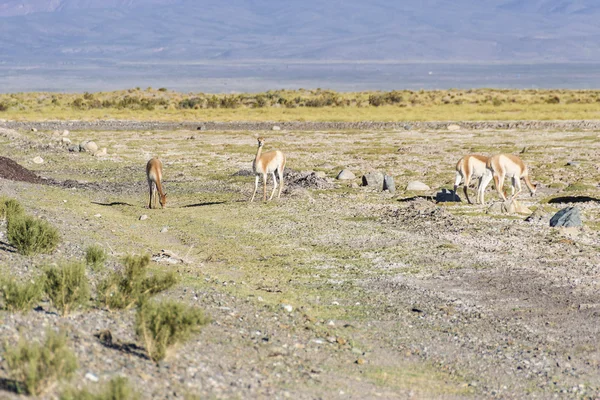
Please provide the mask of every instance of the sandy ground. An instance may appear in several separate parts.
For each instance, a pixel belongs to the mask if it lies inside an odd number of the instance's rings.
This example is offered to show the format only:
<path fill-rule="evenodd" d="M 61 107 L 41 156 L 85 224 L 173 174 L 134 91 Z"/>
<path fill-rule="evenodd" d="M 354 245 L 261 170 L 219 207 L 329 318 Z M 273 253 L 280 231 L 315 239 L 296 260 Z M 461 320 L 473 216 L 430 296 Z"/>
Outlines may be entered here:
<path fill-rule="evenodd" d="M 597 398 L 600 394 L 600 305 L 599 164 L 600 143 L 597 131 L 527 130 L 409 130 L 367 131 L 198 132 L 194 131 L 72 131 L 68 137 L 75 143 L 91 138 L 109 151 L 103 158 L 69 151 L 59 141 L 62 131 L 4 133 L 0 138 L 1 153 L 46 179 L 45 185 L 0 179 L 1 195 L 18 198 L 29 212 L 51 221 L 60 231 L 63 239 L 55 255 L 19 256 L 6 240 L 4 224 L 0 230 L 0 270 L 24 279 L 36 275 L 44 264 L 82 258 L 86 247 L 97 242 L 109 251 L 108 269 L 119 268 L 119 260 L 127 253 L 152 253 L 154 269 L 174 269 L 182 281 L 162 296 L 205 308 L 213 322 L 157 366 L 149 360 L 133 332 L 134 311 L 110 312 L 95 306 L 62 319 L 46 301 L 34 312 L 11 314 L 0 310 L 0 337 L 15 344 L 20 334 L 37 341 L 46 327 L 66 327 L 80 365 L 75 377 L 54 387 L 44 398 L 52 398 L 67 386 L 94 388 L 116 375 L 126 376 L 144 398 L 491 398 Z M 525 216 L 487 213 L 488 206 L 433 202 L 431 195 L 454 184 L 454 164 L 463 154 L 519 153 L 530 167 L 532 180 L 540 184 L 535 198 L 524 193 L 519 200 L 543 217 L 526 223 Z M 266 150 L 278 148 L 287 154 L 289 172 L 281 200 L 249 203 L 254 178 L 247 175 L 255 149 L 255 134 L 267 136 Z M 154 155 L 163 159 L 169 203 L 165 210 L 144 210 L 147 190 L 144 173 L 145 162 Z M 585 221 L 582 229 L 549 228 L 547 218 L 569 204 L 579 207 Z M 393 194 L 358 186 L 362 173 L 377 169 L 394 176 L 399 191 Z M 433 189 L 425 192 L 407 192 L 403 189 L 410 180 L 421 180 Z M 116 341 L 112 347 L 100 342 L 94 335 L 108 328 Z M 333 178 L 344 167 L 358 175 L 355 181 L 337 181 Z M 492 203 L 498 199 L 490 186 L 485 198 Z M 4 364 L 0 372 L 2 383 L 10 378 Z M 93 286 L 103 275 L 89 271 Z M 98 384 L 84 377 L 88 372 L 99 378 Z M 5 389 L 0 398 L 18 398 Z M 43 165 L 31 162 L 36 155 L 44 159 Z"/>

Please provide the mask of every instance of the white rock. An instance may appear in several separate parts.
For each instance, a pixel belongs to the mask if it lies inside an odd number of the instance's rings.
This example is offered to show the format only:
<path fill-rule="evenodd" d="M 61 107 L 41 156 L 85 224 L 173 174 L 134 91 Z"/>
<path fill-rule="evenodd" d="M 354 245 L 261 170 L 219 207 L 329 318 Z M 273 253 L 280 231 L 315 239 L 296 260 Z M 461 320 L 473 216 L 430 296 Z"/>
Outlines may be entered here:
<path fill-rule="evenodd" d="M 168 227 L 163 227 L 160 231 L 160 233 L 164 233 L 168 232 Z"/>
<path fill-rule="evenodd" d="M 35 128 L 31 128 L 32 133 L 33 132 L 37 132 L 37 129 Z"/>
<path fill-rule="evenodd" d="M 99 157 L 108 155 L 107 154 L 107 148 L 102 148 L 94 153 L 94 156 Z"/>
<path fill-rule="evenodd" d="M 291 313 L 293 310 L 293 306 L 292 306 L 288 304 L 282 304 L 282 308 L 289 313 Z"/>
<path fill-rule="evenodd" d="M 336 178 L 336 179 L 341 180 L 351 180 L 356 178 L 355 174 L 351 171 L 347 169 L 343 169 L 345 170 L 340 171 Z"/>
<path fill-rule="evenodd" d="M 36 164 L 43 164 L 44 162 L 43 158 L 39 156 L 38 156 L 34 158 L 33 161 Z"/>
<path fill-rule="evenodd" d="M 65 137 L 63 137 L 61 141 L 63 142 L 61 143 L 69 144 L 73 143 L 72 142 L 69 138 Z"/>
<path fill-rule="evenodd" d="M 139 218 L 140 222 L 141 221 L 148 219 L 148 216 L 144 214 L 145 215 L 141 215 Z"/>
<path fill-rule="evenodd" d="M 95 214 L 94 217 L 99 218 L 101 217 L 101 214 Z"/>
<path fill-rule="evenodd" d="M 315 176 L 319 178 L 323 178 L 322 179 L 326 178 L 326 176 L 325 172 L 321 171 L 317 171 L 316 173 L 315 171 Z"/>
<path fill-rule="evenodd" d="M 64 130 L 62 134 L 63 136 L 67 136 L 71 133 L 67 130 Z"/>
<path fill-rule="evenodd" d="M 447 130 L 452 131 L 456 131 L 461 129 L 462 128 L 458 125 L 454 124 L 451 124 L 447 126 Z"/>
<path fill-rule="evenodd" d="M 278 126 L 273 126 L 272 129 L 274 131 L 278 131 L 282 129 Z"/>
<path fill-rule="evenodd" d="M 89 372 L 85 374 L 85 378 L 89 380 L 90 381 L 94 382 L 98 382 L 99 380 L 99 378 L 94 374 L 90 372 Z"/>
<path fill-rule="evenodd" d="M 87 152 L 94 153 L 97 151 L 98 151 L 98 146 L 95 142 L 91 141 L 84 141 L 80 143 L 80 148 Z"/>
<path fill-rule="evenodd" d="M 406 188 L 407 191 L 422 191 L 431 190 L 429 186 L 419 181 L 413 181 L 409 182 Z"/>

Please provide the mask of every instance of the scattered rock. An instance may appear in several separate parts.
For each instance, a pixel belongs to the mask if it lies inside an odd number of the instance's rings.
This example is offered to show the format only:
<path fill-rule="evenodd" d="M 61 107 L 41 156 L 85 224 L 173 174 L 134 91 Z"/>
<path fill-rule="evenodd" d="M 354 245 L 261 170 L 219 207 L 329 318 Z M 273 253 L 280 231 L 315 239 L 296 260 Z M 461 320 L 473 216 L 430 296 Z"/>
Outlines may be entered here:
<path fill-rule="evenodd" d="M 61 137 L 63 138 L 61 139 L 62 143 L 67 144 L 71 144 L 72 142 L 69 138 L 65 137 Z"/>
<path fill-rule="evenodd" d="M 152 255 L 151 259 L 156 262 L 160 263 L 177 264 L 181 263 L 185 263 L 185 260 L 173 252 L 172 251 L 163 249 L 159 253 Z"/>
<path fill-rule="evenodd" d="M 507 202 L 503 203 L 503 207 L 506 211 L 507 213 L 511 214 L 515 213 L 524 214 L 531 214 L 532 212 L 530 209 L 520 203 L 515 199 L 512 199 L 512 201 L 507 200 Z"/>
<path fill-rule="evenodd" d="M 320 168 L 325 169 L 332 169 L 335 167 L 331 164 L 327 163 L 320 165 Z"/>
<path fill-rule="evenodd" d="M 94 153 L 94 156 L 97 157 L 106 156 L 107 154 L 107 148 L 102 148 Z"/>
<path fill-rule="evenodd" d="M 163 227 L 160 231 L 160 233 L 164 233 L 168 232 L 168 227 Z"/>
<path fill-rule="evenodd" d="M 326 176 L 325 172 L 321 171 L 316 171 L 315 173 L 316 177 L 323 179 L 327 177 Z"/>
<path fill-rule="evenodd" d="M 141 215 L 139 218 L 140 222 L 141 221 L 148 219 L 148 216 L 144 214 L 145 215 Z"/>
<path fill-rule="evenodd" d="M 427 185 L 419 181 L 412 181 L 410 182 L 409 182 L 406 188 L 407 191 L 424 191 L 431 190 L 431 188 Z"/>
<path fill-rule="evenodd" d="M 354 179 L 356 178 L 355 174 L 351 171 L 347 169 L 342 169 L 344 170 L 340 171 L 336 178 L 336 179 L 341 180 L 349 180 Z"/>
<path fill-rule="evenodd" d="M 582 222 L 579 207 L 568 207 L 559 211 L 550 219 L 549 223 L 551 227 L 582 227 Z"/>
<path fill-rule="evenodd" d="M 549 223 L 550 219 L 550 213 L 543 210 L 542 207 L 538 207 L 533 213 L 526 218 L 525 219 L 526 222 L 538 222 L 546 224 Z"/>
<path fill-rule="evenodd" d="M 376 171 L 373 171 L 363 175 L 362 180 L 362 185 L 365 186 L 372 187 L 378 190 L 383 190 L 383 188 L 384 174 L 380 172 Z"/>
<path fill-rule="evenodd" d="M 293 310 L 293 306 L 292 306 L 288 304 L 282 304 L 281 306 L 286 312 L 291 313 Z"/>
<path fill-rule="evenodd" d="M 37 164 L 43 164 L 44 162 L 43 158 L 39 156 L 36 156 L 33 160 L 34 163 Z"/>
<path fill-rule="evenodd" d="M 101 214 L 97 213 L 99 214 L 95 214 L 94 217 L 99 218 L 101 217 Z"/>
<path fill-rule="evenodd" d="M 241 169 L 239 170 L 233 174 L 231 175 L 234 176 L 254 176 L 254 174 L 252 170 L 248 169 Z"/>
<path fill-rule="evenodd" d="M 274 131 L 279 131 L 282 129 L 278 126 L 273 126 L 272 129 Z"/>
<path fill-rule="evenodd" d="M 462 201 L 460 197 L 452 190 L 449 190 L 444 188 L 439 192 L 437 192 L 435 196 L 435 200 L 437 203 L 452 202 L 460 202 Z"/>
<path fill-rule="evenodd" d="M 579 166 L 580 164 L 580 162 L 576 161 L 570 161 L 565 164 L 568 166 Z"/>
<path fill-rule="evenodd" d="M 356 361 L 356 364 L 361 365 L 363 365 L 365 362 L 366 361 L 362 358 L 358 358 Z"/>
<path fill-rule="evenodd" d="M 68 136 L 70 134 L 69 130 L 64 130 L 62 134 L 64 136 Z"/>
<path fill-rule="evenodd" d="M 461 127 L 459 125 L 455 124 L 451 124 L 447 126 L 447 130 L 452 131 L 456 131 L 461 129 Z"/>
<path fill-rule="evenodd" d="M 396 188 L 395 187 L 394 179 L 393 177 L 388 175 L 384 175 L 383 188 L 383 190 L 387 190 L 391 193 L 395 193 Z"/>
<path fill-rule="evenodd" d="M 200 126 L 199 127 L 198 125 L 197 130 L 201 131 L 205 131 L 206 129 L 207 128 L 203 125 Z"/>
<path fill-rule="evenodd" d="M 33 132 L 37 132 L 38 130 L 35 128 L 31 128 L 32 133 Z"/>
<path fill-rule="evenodd" d="M 191 135 L 191 136 L 186 139 L 189 140 L 195 140 L 196 138 L 196 136 L 195 135 Z"/>
<path fill-rule="evenodd" d="M 80 146 L 78 145 L 71 145 L 73 146 L 69 146 L 68 151 L 71 152 L 79 152 L 80 150 Z"/>
<path fill-rule="evenodd" d="M 90 381 L 93 382 L 98 382 L 99 380 L 99 378 L 94 374 L 90 372 L 88 372 L 85 374 L 85 378 Z"/>
<path fill-rule="evenodd" d="M 82 141 L 79 146 L 81 151 L 87 152 L 94 153 L 99 149 L 97 144 L 95 142 L 91 141 Z"/>
<path fill-rule="evenodd" d="M 317 172 L 308 171 L 298 172 L 290 169 L 284 172 L 284 185 L 286 193 L 289 193 L 288 189 L 301 187 L 311 189 L 331 189 L 335 187 L 335 185 L 327 179 L 319 177 Z"/>

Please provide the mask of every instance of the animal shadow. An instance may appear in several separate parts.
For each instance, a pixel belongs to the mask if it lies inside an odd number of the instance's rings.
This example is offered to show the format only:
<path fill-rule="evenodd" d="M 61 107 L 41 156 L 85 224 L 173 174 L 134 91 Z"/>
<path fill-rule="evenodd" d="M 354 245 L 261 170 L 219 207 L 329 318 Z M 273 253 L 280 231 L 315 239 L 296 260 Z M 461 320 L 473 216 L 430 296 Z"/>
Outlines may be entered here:
<path fill-rule="evenodd" d="M 186 205 L 180 207 L 182 208 L 187 208 L 200 207 L 213 205 L 224 204 L 227 202 L 225 201 L 216 201 L 212 202 L 206 202 L 194 204 Z"/>
<path fill-rule="evenodd" d="M 588 196 L 564 196 L 560 197 L 557 197 L 552 199 L 548 201 L 548 204 L 552 204 L 573 203 L 597 202 L 600 202 L 600 199 L 595 198 Z"/>
<path fill-rule="evenodd" d="M 134 205 L 124 202 L 114 202 L 108 203 L 94 202 L 90 202 L 93 204 L 104 206 L 116 206 L 121 205 L 128 206 L 132 206 Z"/>

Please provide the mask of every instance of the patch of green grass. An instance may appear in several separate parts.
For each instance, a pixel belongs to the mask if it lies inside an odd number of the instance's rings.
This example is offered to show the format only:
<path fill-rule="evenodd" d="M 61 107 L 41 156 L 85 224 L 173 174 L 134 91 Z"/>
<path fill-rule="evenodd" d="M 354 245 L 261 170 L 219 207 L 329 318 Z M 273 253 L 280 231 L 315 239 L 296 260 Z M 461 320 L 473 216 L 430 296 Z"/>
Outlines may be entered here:
<path fill-rule="evenodd" d="M 0 281 L 0 293 L 2 296 L 4 309 L 5 309 L 11 312 L 20 311 L 29 311 L 41 300 L 44 293 L 44 276 L 41 276 L 32 281 L 22 283 L 18 283 L 14 277 L 4 278 Z"/>
<path fill-rule="evenodd" d="M 202 326 L 208 323 L 210 319 L 204 315 L 203 311 L 197 308 L 189 307 L 177 302 L 172 301 L 152 302 L 144 300 L 139 303 L 136 315 L 135 328 L 136 335 L 143 343 L 149 357 L 154 361 L 159 361 L 165 358 L 169 349 L 176 345 L 185 341 L 194 333 L 198 332 Z"/>
<path fill-rule="evenodd" d="M 122 377 L 118 377 L 111 379 L 102 391 L 92 392 L 85 390 L 76 391 L 71 389 L 64 392 L 60 395 L 60 400 L 135 400 L 140 399 L 140 395 L 133 389 L 126 378 Z"/>
<path fill-rule="evenodd" d="M 88 280 L 86 275 L 85 266 L 81 263 L 72 262 L 59 266 L 53 266 L 45 268 L 45 274 L 46 278 L 44 287 L 47 294 L 55 307 L 60 311 L 63 316 L 67 315 L 76 308 L 86 306 L 89 300 L 90 292 Z"/>
<path fill-rule="evenodd" d="M 17 391 L 38 397 L 59 380 L 69 378 L 77 368 L 77 360 L 72 351 L 68 348 L 66 334 L 62 332 L 58 333 L 48 329 L 44 343 L 33 343 L 21 337 L 17 346 L 12 346 L 7 343 L 4 344 L 4 355 L 10 376 L 17 381 Z"/>
<path fill-rule="evenodd" d="M 24 255 L 29 255 L 37 253 L 52 253 L 58 245 L 60 238 L 58 231 L 46 221 L 35 218 L 31 216 L 18 214 L 9 219 L 7 229 L 7 236 L 9 243 L 16 247 L 19 252 Z"/>
<path fill-rule="evenodd" d="M 595 190 L 597 188 L 593 185 L 587 184 L 579 182 L 575 183 L 573 183 L 568 185 L 565 189 L 566 192 L 585 191 Z"/>
<path fill-rule="evenodd" d="M 101 246 L 97 245 L 91 245 L 87 247 L 85 257 L 87 266 L 91 268 L 92 270 L 96 271 L 103 270 L 107 257 L 105 250 Z"/>
<path fill-rule="evenodd" d="M 171 271 L 160 274 L 154 274 L 148 277 L 147 275 L 150 258 L 148 255 L 140 256 L 129 255 L 123 260 L 124 266 L 123 270 L 114 272 L 98 285 L 98 301 L 110 310 L 121 309 L 127 309 L 135 305 L 141 297 L 155 294 L 165 290 L 177 283 L 178 279 L 174 272 Z"/>
<path fill-rule="evenodd" d="M 24 209 L 22 205 L 18 201 L 14 199 L 4 198 L 0 198 L 0 218 L 8 220 L 12 217 L 18 216 L 24 214 Z"/>

